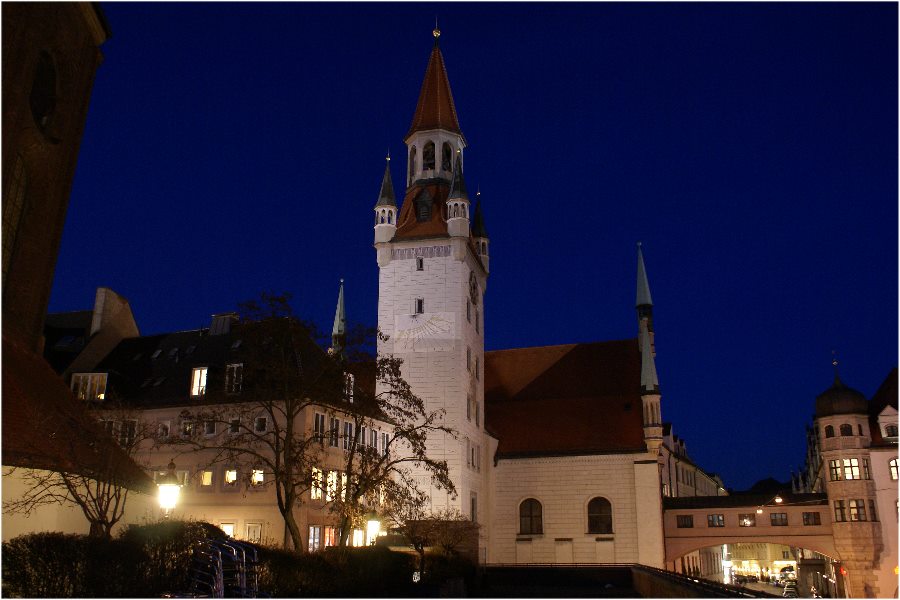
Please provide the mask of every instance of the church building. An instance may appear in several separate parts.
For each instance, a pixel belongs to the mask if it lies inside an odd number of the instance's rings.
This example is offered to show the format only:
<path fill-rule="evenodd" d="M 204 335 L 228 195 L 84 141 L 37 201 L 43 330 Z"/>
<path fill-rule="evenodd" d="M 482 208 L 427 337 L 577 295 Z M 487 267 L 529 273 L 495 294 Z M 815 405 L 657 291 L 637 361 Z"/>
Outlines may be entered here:
<path fill-rule="evenodd" d="M 454 497 L 433 486 L 425 470 L 417 478 L 420 488 L 431 491 L 433 509 L 453 508 L 480 524 L 479 558 L 488 563 L 555 563 L 624 562 L 664 567 L 662 496 L 725 494 L 723 483 L 695 466 L 662 418 L 660 388 L 655 365 L 653 305 L 642 253 L 638 247 L 635 339 L 485 352 L 484 321 L 490 265 L 490 244 L 478 196 L 470 198 L 464 176 L 466 140 L 459 124 L 437 31 L 410 129 L 407 133 L 406 190 L 398 207 L 388 161 L 375 210 L 374 243 L 379 271 L 378 326 L 389 338 L 379 344 L 379 352 L 403 358 L 403 375 L 430 410 L 445 410 L 444 422 L 459 434 L 429 438 L 428 456 L 447 462 L 457 492 Z"/>

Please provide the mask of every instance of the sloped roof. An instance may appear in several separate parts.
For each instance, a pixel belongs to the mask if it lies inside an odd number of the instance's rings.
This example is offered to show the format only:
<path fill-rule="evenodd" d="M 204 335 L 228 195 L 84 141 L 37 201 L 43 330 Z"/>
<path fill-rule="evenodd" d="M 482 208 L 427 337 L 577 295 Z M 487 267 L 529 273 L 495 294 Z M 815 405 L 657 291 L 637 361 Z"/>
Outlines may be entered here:
<path fill-rule="evenodd" d="M 410 128 L 404 139 L 406 142 L 415 132 L 433 129 L 441 129 L 462 135 L 457 116 L 444 61 L 436 39 L 434 46 L 430 55 L 419 97 Z"/>
<path fill-rule="evenodd" d="M 627 340 L 504 350 L 485 353 L 485 425 L 499 438 L 498 457 L 506 457 L 640 451 L 644 450 L 642 407 L 640 392 L 641 358 L 636 338 Z"/>
<path fill-rule="evenodd" d="M 4 465 L 78 473 L 82 475 L 106 479 L 114 477 L 128 487 L 151 493 L 155 488 L 153 482 L 100 427 L 80 402 L 76 400 L 63 381 L 42 358 L 3 335 L 3 358 L 2 449 Z"/>
<path fill-rule="evenodd" d="M 895 366 L 888 375 L 874 395 L 869 403 L 869 414 L 870 430 L 872 438 L 872 445 L 886 445 L 888 444 L 881 435 L 881 431 L 878 425 L 878 416 L 887 406 L 891 406 L 896 410 L 898 406 L 898 370 Z"/>
<path fill-rule="evenodd" d="M 449 192 L 449 183 L 442 179 L 419 180 L 407 189 L 397 222 L 397 230 L 393 240 L 439 237 L 449 237 L 445 215 L 446 202 Z M 415 203 L 421 197 L 430 198 L 431 208 L 430 220 L 425 221 L 417 221 Z"/>

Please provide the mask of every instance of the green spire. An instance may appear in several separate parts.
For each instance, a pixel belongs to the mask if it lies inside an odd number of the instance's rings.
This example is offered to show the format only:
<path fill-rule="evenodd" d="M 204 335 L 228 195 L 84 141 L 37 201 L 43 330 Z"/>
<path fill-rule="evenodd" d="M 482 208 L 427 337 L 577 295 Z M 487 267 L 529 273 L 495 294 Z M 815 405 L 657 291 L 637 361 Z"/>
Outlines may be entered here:
<path fill-rule="evenodd" d="M 641 388 L 642 394 L 655 393 L 659 394 L 659 385 L 655 362 L 652 351 L 649 330 L 645 327 L 641 327 L 641 334 L 642 357 L 641 362 Z"/>
<path fill-rule="evenodd" d="M 346 335 L 346 319 L 345 317 L 343 279 L 341 279 L 337 304 L 332 334 L 332 347 L 335 354 L 343 354 Z"/>

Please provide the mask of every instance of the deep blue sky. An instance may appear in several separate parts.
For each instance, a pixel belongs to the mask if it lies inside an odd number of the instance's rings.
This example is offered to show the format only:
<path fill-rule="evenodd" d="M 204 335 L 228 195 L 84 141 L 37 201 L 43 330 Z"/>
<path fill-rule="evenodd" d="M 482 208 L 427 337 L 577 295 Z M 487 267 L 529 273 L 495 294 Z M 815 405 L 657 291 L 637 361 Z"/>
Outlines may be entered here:
<path fill-rule="evenodd" d="M 330 328 L 340 276 L 345 278 L 348 318 L 375 325 L 378 275 L 372 243 L 373 211 L 388 149 L 395 158 L 406 155 L 402 139 L 409 127 L 431 46 L 435 14 L 461 126 L 468 141 L 466 176 L 471 191 L 480 185 L 492 253 L 485 322 L 488 350 L 635 337 L 635 243 L 642 240 L 654 302 L 663 413 L 699 464 L 739 490 L 768 475 L 784 480 L 804 457 L 804 433 L 817 395 L 832 383 L 831 351 L 837 350 L 843 380 L 870 396 L 897 362 L 898 303 L 897 224 L 897 4 L 294 4 L 103 4 L 113 32 L 96 78 L 56 273 L 51 312 L 89 308 L 96 286 L 108 286 L 129 298 L 143 334 L 204 327 L 211 313 L 229 310 L 263 290 L 291 291 L 297 312 Z M 392 168 L 395 184 L 406 180 L 401 159 Z"/>

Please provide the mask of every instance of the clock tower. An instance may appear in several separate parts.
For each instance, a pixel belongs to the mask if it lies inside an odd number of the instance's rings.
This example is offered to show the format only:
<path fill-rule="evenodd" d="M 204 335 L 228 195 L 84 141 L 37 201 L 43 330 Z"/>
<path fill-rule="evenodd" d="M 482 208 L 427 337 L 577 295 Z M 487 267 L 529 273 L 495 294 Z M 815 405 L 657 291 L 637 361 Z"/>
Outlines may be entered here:
<path fill-rule="evenodd" d="M 410 129 L 404 139 L 407 146 L 405 192 L 399 211 L 395 203 L 389 162 L 375 209 L 374 241 L 379 269 L 378 324 L 388 341 L 379 342 L 379 352 L 403 358 L 402 375 L 426 405 L 426 411 L 444 410 L 444 424 L 458 432 L 456 437 L 437 432 L 428 437 L 427 455 L 432 459 L 446 461 L 456 490 L 454 496 L 434 487 L 426 470 L 412 472 L 420 489 L 430 494 L 433 511 L 452 508 L 483 524 L 488 524 L 489 437 L 484 430 L 484 296 L 488 276 L 487 235 L 479 213 L 479 225 L 473 233 L 471 205 L 463 175 L 465 140 L 459 124 L 439 41 L 440 31 L 435 28 L 433 45 Z"/>

